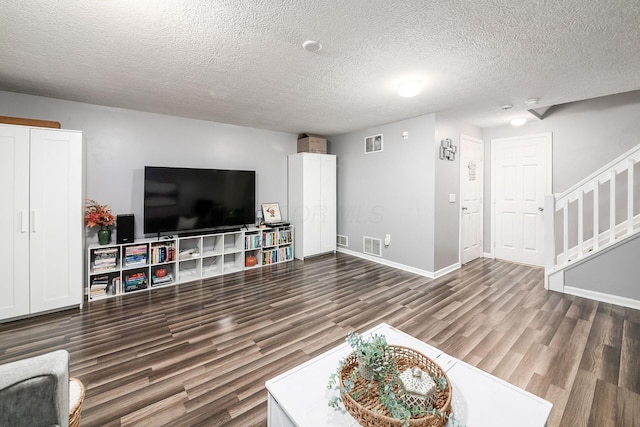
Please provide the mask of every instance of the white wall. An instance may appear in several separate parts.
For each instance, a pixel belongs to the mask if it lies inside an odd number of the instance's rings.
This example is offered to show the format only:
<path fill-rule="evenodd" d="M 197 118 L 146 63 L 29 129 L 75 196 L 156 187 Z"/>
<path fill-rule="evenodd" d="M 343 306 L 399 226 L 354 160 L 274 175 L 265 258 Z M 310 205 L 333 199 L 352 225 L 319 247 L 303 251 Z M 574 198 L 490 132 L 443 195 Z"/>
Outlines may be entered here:
<path fill-rule="evenodd" d="M 66 129 L 82 130 L 86 144 L 86 196 L 104 204 L 110 204 L 115 214 L 135 213 L 136 222 L 136 238 L 143 237 L 143 166 L 164 166 L 255 170 L 257 175 L 256 204 L 280 201 L 282 212 L 287 212 L 287 155 L 296 152 L 296 135 L 225 124 L 168 116 L 0 91 L 0 115 L 58 121 Z M 96 240 L 95 229 L 88 234 L 90 242 Z"/>

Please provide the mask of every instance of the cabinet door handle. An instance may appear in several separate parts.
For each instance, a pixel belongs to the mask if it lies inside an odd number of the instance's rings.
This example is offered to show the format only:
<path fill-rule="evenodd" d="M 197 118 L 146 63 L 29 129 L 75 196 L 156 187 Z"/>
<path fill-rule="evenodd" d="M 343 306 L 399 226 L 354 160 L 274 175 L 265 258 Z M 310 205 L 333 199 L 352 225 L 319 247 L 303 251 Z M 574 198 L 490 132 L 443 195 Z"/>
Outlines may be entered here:
<path fill-rule="evenodd" d="M 21 210 L 21 233 L 27 233 L 28 231 L 28 215 L 27 211 L 23 210 L 22 212 Z"/>
<path fill-rule="evenodd" d="M 36 233 L 36 210 L 32 210 L 31 215 L 31 220 L 32 232 Z"/>

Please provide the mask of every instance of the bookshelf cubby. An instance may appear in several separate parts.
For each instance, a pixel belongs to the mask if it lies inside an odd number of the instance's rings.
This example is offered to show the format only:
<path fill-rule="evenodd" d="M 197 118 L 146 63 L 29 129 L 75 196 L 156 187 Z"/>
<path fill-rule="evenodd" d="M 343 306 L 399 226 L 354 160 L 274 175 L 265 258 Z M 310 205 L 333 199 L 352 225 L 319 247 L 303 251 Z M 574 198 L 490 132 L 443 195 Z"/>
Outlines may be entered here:
<path fill-rule="evenodd" d="M 90 245 L 87 254 L 87 267 L 86 290 L 89 301 L 97 300 L 134 292 L 142 292 L 154 288 L 179 284 L 289 261 L 293 260 L 293 226 L 268 228 L 251 228 L 239 231 L 183 237 L 167 237 L 138 240 L 132 243 L 105 245 Z M 255 257 L 255 265 L 247 266 L 246 257 Z"/>

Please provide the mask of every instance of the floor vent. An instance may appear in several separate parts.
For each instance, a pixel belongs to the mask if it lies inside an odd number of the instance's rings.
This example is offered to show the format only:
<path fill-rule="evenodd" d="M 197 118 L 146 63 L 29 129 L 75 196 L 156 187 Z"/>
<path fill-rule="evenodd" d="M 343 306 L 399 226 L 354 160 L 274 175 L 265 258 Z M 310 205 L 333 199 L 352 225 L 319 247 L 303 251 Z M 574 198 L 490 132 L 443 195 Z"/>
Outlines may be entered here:
<path fill-rule="evenodd" d="M 337 240 L 336 242 L 338 246 L 348 247 L 348 237 L 344 235 L 337 235 Z"/>
<path fill-rule="evenodd" d="M 382 243 L 381 239 L 371 237 L 363 236 L 363 253 L 366 254 L 381 257 L 382 255 L 381 251 L 382 247 Z"/>

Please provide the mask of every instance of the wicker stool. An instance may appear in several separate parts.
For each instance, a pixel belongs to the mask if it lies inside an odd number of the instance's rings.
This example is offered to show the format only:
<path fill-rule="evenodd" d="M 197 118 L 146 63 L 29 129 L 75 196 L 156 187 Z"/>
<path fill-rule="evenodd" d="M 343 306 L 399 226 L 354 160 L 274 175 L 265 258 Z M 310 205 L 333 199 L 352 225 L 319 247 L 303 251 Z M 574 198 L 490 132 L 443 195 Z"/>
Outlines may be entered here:
<path fill-rule="evenodd" d="M 69 389 L 69 427 L 79 427 L 80 423 L 80 418 L 82 406 L 85 394 L 85 390 L 84 386 L 81 381 L 75 378 L 70 378 Z"/>

